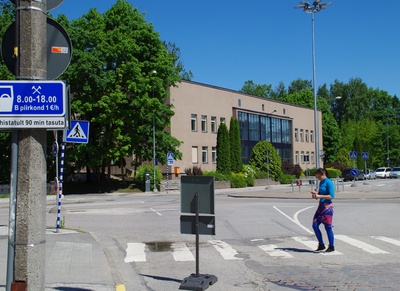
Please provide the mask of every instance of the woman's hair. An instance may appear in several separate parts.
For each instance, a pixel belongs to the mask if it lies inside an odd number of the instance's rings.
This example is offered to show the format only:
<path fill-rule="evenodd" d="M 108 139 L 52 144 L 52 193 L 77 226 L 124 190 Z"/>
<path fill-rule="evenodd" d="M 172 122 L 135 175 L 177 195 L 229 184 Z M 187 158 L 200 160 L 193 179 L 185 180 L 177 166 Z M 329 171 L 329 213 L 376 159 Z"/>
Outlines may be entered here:
<path fill-rule="evenodd" d="M 326 169 L 322 168 L 318 168 L 315 173 L 316 174 L 324 175 L 328 177 L 328 173 Z"/>

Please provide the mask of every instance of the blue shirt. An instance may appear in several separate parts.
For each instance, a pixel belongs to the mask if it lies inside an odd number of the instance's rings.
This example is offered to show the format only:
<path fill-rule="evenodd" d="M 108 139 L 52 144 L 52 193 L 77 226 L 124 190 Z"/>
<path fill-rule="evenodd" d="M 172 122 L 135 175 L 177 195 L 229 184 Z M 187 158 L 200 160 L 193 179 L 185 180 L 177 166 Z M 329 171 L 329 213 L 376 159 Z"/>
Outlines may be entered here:
<path fill-rule="evenodd" d="M 328 178 L 326 178 L 320 182 L 319 186 L 319 190 L 318 194 L 323 195 L 330 195 L 333 199 L 335 195 L 334 190 L 334 185 L 332 181 Z M 321 203 L 326 202 L 331 202 L 331 200 L 322 198 L 320 198 L 320 201 Z"/>

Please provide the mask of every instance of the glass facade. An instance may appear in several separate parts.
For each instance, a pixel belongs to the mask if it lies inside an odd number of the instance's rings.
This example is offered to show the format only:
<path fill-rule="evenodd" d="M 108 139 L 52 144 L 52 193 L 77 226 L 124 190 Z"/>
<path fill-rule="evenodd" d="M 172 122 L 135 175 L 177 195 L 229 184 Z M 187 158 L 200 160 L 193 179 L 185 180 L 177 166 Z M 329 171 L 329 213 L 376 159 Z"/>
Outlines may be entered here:
<path fill-rule="evenodd" d="M 248 164 L 253 147 L 260 141 L 267 141 L 271 143 L 277 151 L 283 161 L 287 161 L 293 164 L 292 147 L 292 124 L 291 120 L 282 119 L 265 116 L 243 112 L 238 112 L 238 117 L 240 128 L 240 133 L 242 148 L 242 160 L 244 164 Z"/>

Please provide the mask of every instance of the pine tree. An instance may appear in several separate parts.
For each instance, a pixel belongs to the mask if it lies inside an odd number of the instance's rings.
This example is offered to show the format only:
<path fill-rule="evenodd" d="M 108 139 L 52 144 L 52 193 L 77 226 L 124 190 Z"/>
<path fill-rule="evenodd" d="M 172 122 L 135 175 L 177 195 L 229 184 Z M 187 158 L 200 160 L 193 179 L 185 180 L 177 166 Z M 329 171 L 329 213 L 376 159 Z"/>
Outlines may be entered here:
<path fill-rule="evenodd" d="M 219 172 L 225 174 L 230 175 L 231 170 L 230 161 L 230 153 L 229 134 L 227 126 L 223 123 L 221 123 L 218 129 L 217 138 L 217 172 Z"/>
<path fill-rule="evenodd" d="M 241 172 L 243 167 L 241 151 L 240 130 L 238 120 L 232 117 L 231 116 L 229 133 L 230 143 L 230 153 L 231 171 L 237 173 Z"/>

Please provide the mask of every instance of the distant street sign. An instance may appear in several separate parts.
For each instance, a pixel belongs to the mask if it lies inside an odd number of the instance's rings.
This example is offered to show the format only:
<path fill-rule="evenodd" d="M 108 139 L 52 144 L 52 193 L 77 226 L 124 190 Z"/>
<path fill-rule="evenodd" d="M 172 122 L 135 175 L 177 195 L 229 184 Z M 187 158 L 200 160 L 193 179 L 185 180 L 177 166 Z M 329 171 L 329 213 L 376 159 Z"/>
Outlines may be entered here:
<path fill-rule="evenodd" d="M 369 159 L 369 155 L 368 152 L 362 152 L 362 159 L 364 160 L 368 160 Z"/>
<path fill-rule="evenodd" d="M 172 153 L 167 153 L 167 164 L 168 166 L 172 166 L 174 162 L 174 154 Z"/>
<path fill-rule="evenodd" d="M 359 173 L 360 172 L 356 169 L 352 169 L 350 172 L 350 174 L 354 177 L 356 177 Z"/>
<path fill-rule="evenodd" d="M 88 143 L 89 137 L 89 125 L 90 125 L 88 121 L 81 121 L 71 120 L 71 128 L 70 130 L 66 130 L 66 137 L 65 141 L 67 142 L 74 143 Z"/>
<path fill-rule="evenodd" d="M 353 151 L 351 152 L 350 153 L 350 159 L 357 159 L 357 152 Z"/>

